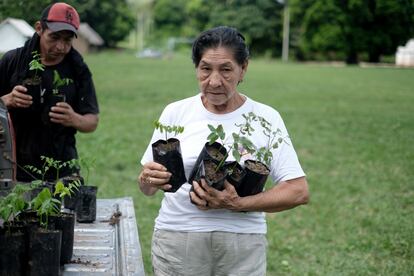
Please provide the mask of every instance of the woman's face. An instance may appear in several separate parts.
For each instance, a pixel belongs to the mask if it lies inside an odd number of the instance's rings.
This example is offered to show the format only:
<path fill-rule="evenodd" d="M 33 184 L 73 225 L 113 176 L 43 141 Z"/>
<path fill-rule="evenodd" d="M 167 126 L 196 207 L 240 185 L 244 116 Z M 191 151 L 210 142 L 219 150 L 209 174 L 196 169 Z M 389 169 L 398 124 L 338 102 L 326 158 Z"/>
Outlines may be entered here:
<path fill-rule="evenodd" d="M 238 94 L 236 89 L 238 84 L 243 78 L 247 68 L 247 62 L 242 66 L 238 64 L 234 58 L 233 52 L 227 48 L 223 47 L 207 49 L 202 57 L 198 66 L 196 69 L 200 90 L 209 105 L 220 106 L 226 106 L 233 100 L 235 95 Z"/>

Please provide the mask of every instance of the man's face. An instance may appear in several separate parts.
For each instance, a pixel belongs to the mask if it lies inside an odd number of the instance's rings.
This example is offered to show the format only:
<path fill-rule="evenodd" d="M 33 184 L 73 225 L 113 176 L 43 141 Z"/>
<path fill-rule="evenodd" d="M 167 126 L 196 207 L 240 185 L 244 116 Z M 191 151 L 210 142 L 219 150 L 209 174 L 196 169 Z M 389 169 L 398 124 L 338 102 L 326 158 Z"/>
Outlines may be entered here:
<path fill-rule="evenodd" d="M 74 33 L 70 31 L 66 31 L 53 32 L 49 29 L 43 29 L 39 32 L 40 40 L 40 51 L 46 62 L 58 62 L 62 61 L 64 57 L 70 50 L 72 46 L 72 42 L 74 37 Z"/>

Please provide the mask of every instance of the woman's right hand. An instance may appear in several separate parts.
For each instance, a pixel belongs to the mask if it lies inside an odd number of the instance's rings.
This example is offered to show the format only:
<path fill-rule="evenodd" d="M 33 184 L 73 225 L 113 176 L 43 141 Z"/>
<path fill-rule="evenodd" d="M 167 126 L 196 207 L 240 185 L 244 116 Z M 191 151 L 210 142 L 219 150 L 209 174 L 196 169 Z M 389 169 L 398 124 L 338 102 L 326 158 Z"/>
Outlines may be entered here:
<path fill-rule="evenodd" d="M 138 178 L 139 185 L 142 192 L 147 195 L 152 195 L 158 190 L 169 190 L 172 186 L 168 183 L 170 179 L 171 175 L 164 166 L 158 163 L 150 161 L 144 164 L 143 168 Z"/>

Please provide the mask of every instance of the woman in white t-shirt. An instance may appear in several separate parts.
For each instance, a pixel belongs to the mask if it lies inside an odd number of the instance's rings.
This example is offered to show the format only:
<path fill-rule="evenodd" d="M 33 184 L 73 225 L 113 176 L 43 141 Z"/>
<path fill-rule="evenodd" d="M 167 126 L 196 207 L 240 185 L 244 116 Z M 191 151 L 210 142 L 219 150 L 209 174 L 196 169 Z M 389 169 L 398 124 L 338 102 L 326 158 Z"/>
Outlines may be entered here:
<path fill-rule="evenodd" d="M 286 142 L 272 151 L 273 159 L 270 165 L 270 176 L 276 185 L 256 195 L 240 197 L 233 186 L 225 180 L 224 190 L 220 191 L 208 186 L 205 181 L 185 183 L 174 193 L 166 192 L 155 224 L 152 245 L 152 262 L 154 275 L 266 275 L 266 224 L 264 212 L 279 212 L 308 202 L 309 195 L 307 182 L 282 119 L 277 111 L 271 107 L 257 102 L 236 90 L 237 86 L 243 79 L 248 67 L 249 52 L 243 37 L 236 29 L 222 26 L 205 31 L 193 42 L 192 57 L 196 70 L 200 93 L 192 97 L 169 104 L 162 113 L 159 120 L 163 124 L 184 126 L 184 132 L 176 136 L 180 141 L 184 167 L 187 179 L 210 132 L 208 124 L 215 126 L 222 125 L 226 133 L 238 132 L 237 124 L 243 123 L 244 119 L 242 115 L 251 112 L 266 119 L 275 129 L 279 129 Z M 170 190 L 169 180 L 171 173 L 162 165 L 153 161 L 151 144 L 163 138 L 163 134 L 156 130 L 141 161 L 143 168 L 138 178 L 139 187 L 144 194 L 149 196 L 154 194 L 159 190 Z M 266 143 L 266 138 L 261 131 L 254 132 L 250 138 L 255 145 L 259 147 Z M 234 159 L 231 155 L 228 159 Z"/>

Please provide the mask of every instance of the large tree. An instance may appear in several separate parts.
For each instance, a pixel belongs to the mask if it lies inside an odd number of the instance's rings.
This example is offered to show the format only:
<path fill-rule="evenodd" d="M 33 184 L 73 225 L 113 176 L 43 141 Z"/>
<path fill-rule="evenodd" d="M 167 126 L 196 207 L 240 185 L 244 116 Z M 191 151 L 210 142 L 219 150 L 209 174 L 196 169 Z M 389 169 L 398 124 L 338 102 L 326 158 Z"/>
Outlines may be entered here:
<path fill-rule="evenodd" d="M 253 53 L 262 53 L 267 52 L 274 55 L 279 55 L 281 46 L 281 17 L 282 5 L 274 0 L 179 0 L 175 1 L 161 0 L 156 0 L 154 7 L 154 21 L 156 30 L 175 36 L 189 36 L 193 37 L 201 31 L 214 26 L 225 25 L 238 28 L 245 36 Z"/>
<path fill-rule="evenodd" d="M 29 24 L 34 25 L 35 22 L 40 19 L 41 14 L 44 8 L 52 2 L 49 0 L 27 0 L 23 1 L 9 0 L 0 0 L 0 21 L 5 19 L 9 17 L 17 18 L 26 20 Z"/>
<path fill-rule="evenodd" d="M 413 35 L 414 13 L 414 0 L 401 0 L 397 1 L 381 0 L 314 0 L 311 5 L 305 6 L 298 0 L 292 0 L 291 4 L 294 11 L 294 21 L 298 23 L 301 18 L 300 33 L 300 39 L 299 46 L 304 53 L 310 56 L 316 53 L 321 53 L 326 55 L 331 52 L 342 53 L 345 57 L 347 63 L 357 63 L 360 54 L 367 54 L 369 62 L 379 62 L 381 55 L 394 53 L 397 46 L 404 42 Z M 300 10 L 305 7 L 307 10 Z"/>
<path fill-rule="evenodd" d="M 281 50 L 282 14 L 282 5 L 273 0 L 235 0 L 231 1 L 218 1 L 211 11 L 209 26 L 226 25 L 238 28 L 245 36 L 253 54 L 262 54 L 267 52 L 273 55 L 280 55 Z"/>
<path fill-rule="evenodd" d="M 127 4 L 126 0 L 67 0 L 66 2 L 76 7 L 80 15 L 82 22 L 86 22 L 99 33 L 104 40 L 107 47 L 115 47 L 118 42 L 123 40 L 131 31 L 135 25 L 135 18 L 134 14 Z"/>
<path fill-rule="evenodd" d="M 86 22 L 100 34 L 104 40 L 106 45 L 112 47 L 127 36 L 134 27 L 135 19 L 125 0 L 66 0 L 65 2 L 75 7 L 79 14 L 82 22 Z M 39 20 L 41 13 L 46 6 L 53 2 L 59 1 L 41 0 L 0 0 L 0 19 L 4 19 L 10 17 L 20 18 L 25 20 L 32 24 Z"/>

